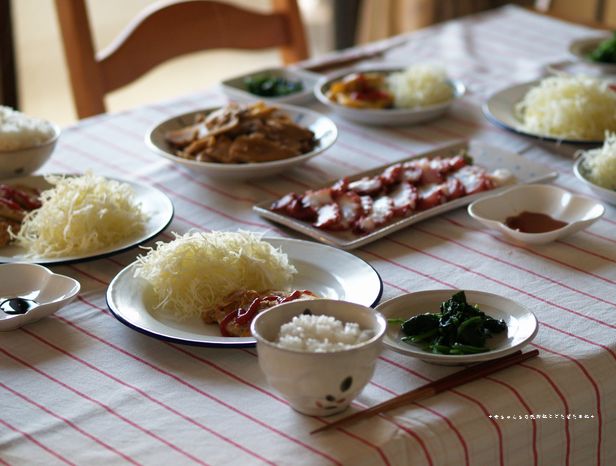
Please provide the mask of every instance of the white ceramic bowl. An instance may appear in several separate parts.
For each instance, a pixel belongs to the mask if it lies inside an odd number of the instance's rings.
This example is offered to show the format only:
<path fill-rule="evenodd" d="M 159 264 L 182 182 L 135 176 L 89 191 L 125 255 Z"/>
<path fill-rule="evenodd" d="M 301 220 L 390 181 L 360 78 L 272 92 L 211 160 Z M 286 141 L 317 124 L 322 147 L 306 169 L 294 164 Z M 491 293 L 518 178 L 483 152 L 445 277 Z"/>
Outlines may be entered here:
<path fill-rule="evenodd" d="M 605 74 L 609 74 L 616 73 L 616 64 L 597 62 L 590 59 L 589 55 L 603 41 L 612 37 L 611 35 L 603 35 L 605 36 L 591 38 L 579 39 L 572 42 L 569 47 L 569 52 L 579 60 L 600 70 Z"/>
<path fill-rule="evenodd" d="M 459 80 L 449 80 L 455 94 L 451 100 L 438 104 L 416 108 L 363 109 L 349 107 L 333 102 L 325 95 L 333 82 L 339 80 L 345 76 L 354 72 L 381 72 L 385 74 L 403 70 L 399 68 L 386 68 L 382 69 L 362 68 L 354 71 L 349 70 L 325 77 L 318 81 L 314 90 L 317 99 L 343 118 L 362 124 L 380 126 L 389 126 L 412 125 L 421 123 L 436 119 L 445 113 L 456 99 L 462 97 L 465 92 L 465 87 Z"/>
<path fill-rule="evenodd" d="M 286 159 L 276 161 L 257 163 L 234 164 L 214 163 L 185 159 L 174 155 L 173 150 L 165 140 L 165 134 L 169 131 L 180 129 L 194 123 L 195 115 L 202 113 L 210 113 L 218 108 L 204 109 L 183 114 L 170 118 L 154 126 L 145 136 L 146 145 L 157 154 L 164 158 L 193 171 L 215 178 L 244 179 L 270 176 L 292 168 L 306 162 L 311 158 L 316 156 L 331 147 L 337 139 L 337 128 L 333 121 L 325 116 L 307 109 L 286 105 L 278 104 L 275 106 L 290 116 L 297 124 L 308 128 L 314 132 L 317 143 L 315 149 L 310 152 Z"/>
<path fill-rule="evenodd" d="M 335 414 L 345 410 L 368 382 L 373 374 L 376 360 L 382 349 L 382 340 L 386 327 L 386 322 L 382 316 L 371 308 L 349 302 L 327 299 L 305 301 L 295 301 L 277 306 L 258 315 L 251 325 L 251 330 L 257 341 L 259 364 L 269 383 L 286 398 L 294 409 L 304 414 L 324 416 Z M 283 324 L 291 321 L 293 317 L 302 314 L 307 308 L 315 315 L 324 314 L 345 322 L 357 322 L 361 329 L 374 330 L 374 336 L 369 340 L 349 349 L 333 352 L 314 353 L 281 348 L 274 343 Z"/>
<path fill-rule="evenodd" d="M 54 313 L 62 307 L 70 303 L 77 295 L 80 289 L 79 282 L 69 277 L 53 273 L 45 267 L 39 265 L 24 263 L 0 264 L 0 304 L 8 299 L 17 297 L 36 301 L 38 305 L 24 314 L 7 314 L 0 310 L 0 331 L 12 330 L 36 321 Z"/>
<path fill-rule="evenodd" d="M 586 187 L 602 200 L 612 205 L 616 205 L 616 191 L 602 187 L 594 183 L 587 179 L 586 175 L 586 171 L 584 165 L 584 156 L 578 158 L 574 165 L 573 170 L 576 177 L 586 185 Z"/>
<path fill-rule="evenodd" d="M 556 186 L 536 184 L 516 186 L 496 195 L 483 198 L 474 202 L 468 207 L 468 211 L 471 216 L 483 224 L 496 230 L 520 242 L 531 244 L 544 244 L 572 234 L 586 228 L 599 219 L 605 212 L 603 205 L 590 198 L 573 194 Z M 507 218 L 518 215 L 523 212 L 534 212 L 548 215 L 554 219 L 566 222 L 567 226 L 543 233 L 525 233 L 509 228 L 505 223 Z"/>
<path fill-rule="evenodd" d="M 321 75 L 298 69 L 278 67 L 264 69 L 249 73 L 223 81 L 221 84 L 224 92 L 232 98 L 243 101 L 249 101 L 262 100 L 272 104 L 292 104 L 296 105 L 306 103 L 314 99 L 313 88 Z M 275 77 L 282 77 L 291 80 L 298 80 L 302 82 L 303 89 L 301 91 L 284 96 L 276 97 L 266 97 L 253 94 L 247 90 L 245 80 L 250 77 L 262 76 L 260 75 L 269 75 Z"/>
<path fill-rule="evenodd" d="M 60 130 L 58 126 L 52 124 L 54 131 L 54 136 L 46 142 L 38 145 L 21 149 L 6 151 L 0 150 L 0 179 L 29 175 L 45 164 L 52 154 L 60 134 Z"/>

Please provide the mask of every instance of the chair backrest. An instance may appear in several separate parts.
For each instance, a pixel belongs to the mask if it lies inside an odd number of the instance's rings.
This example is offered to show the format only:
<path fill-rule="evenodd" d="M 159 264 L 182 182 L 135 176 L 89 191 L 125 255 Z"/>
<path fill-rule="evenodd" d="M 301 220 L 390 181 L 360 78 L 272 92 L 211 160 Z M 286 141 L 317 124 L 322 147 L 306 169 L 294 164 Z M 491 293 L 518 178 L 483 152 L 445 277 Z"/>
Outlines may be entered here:
<path fill-rule="evenodd" d="M 308 58 L 306 41 L 298 6 L 296 0 L 272 0 L 272 13 L 261 13 L 214 1 L 199 0 L 167 1 L 156 3 L 142 12 L 108 47 L 99 52 L 95 52 L 85 0 L 55 0 L 76 108 L 79 118 L 105 112 L 104 95 L 133 81 L 155 66 L 173 57 L 192 52 L 217 48 L 256 49 L 280 47 L 283 63 L 290 63 Z"/>
<path fill-rule="evenodd" d="M 576 0 L 535 0 L 534 5 L 536 10 L 551 16 L 569 21 L 578 23 L 601 29 L 612 29 L 616 27 L 616 0 L 586 0 L 582 1 Z"/>

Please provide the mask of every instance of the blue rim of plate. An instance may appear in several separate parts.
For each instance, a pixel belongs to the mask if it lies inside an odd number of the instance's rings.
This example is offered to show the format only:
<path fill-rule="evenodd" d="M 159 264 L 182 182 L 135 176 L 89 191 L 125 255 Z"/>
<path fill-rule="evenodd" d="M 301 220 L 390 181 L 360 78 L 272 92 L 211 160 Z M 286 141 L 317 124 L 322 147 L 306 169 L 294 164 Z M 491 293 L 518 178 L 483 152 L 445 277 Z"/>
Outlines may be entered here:
<path fill-rule="evenodd" d="M 161 333 L 146 329 L 134 324 L 123 317 L 118 309 L 113 306 L 110 299 L 110 292 L 111 286 L 109 286 L 105 295 L 106 305 L 114 317 L 123 324 L 130 328 L 144 335 L 168 342 L 199 347 L 234 348 L 247 348 L 256 346 L 256 340 L 248 342 L 226 341 L 222 341 L 210 342 L 185 338 L 181 338 L 165 335 Z M 355 258 L 363 262 L 374 272 L 379 283 L 379 289 L 373 301 L 368 307 L 374 309 L 380 301 L 384 290 L 383 280 L 376 268 L 360 257 L 355 256 Z M 332 246 L 316 243 L 320 246 L 337 249 Z M 131 267 L 131 263 L 126 267 Z M 342 253 L 347 251 L 340 250 Z"/>

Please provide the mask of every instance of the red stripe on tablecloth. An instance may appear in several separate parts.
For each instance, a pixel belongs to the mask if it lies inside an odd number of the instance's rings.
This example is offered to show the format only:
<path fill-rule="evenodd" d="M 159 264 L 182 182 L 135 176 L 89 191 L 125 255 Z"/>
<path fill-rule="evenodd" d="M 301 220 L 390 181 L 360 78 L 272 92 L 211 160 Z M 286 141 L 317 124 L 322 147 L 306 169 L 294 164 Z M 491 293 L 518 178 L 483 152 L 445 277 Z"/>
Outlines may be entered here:
<path fill-rule="evenodd" d="M 541 302 L 566 311 L 572 311 L 571 309 L 543 298 L 517 287 L 511 285 L 495 278 L 478 271 L 452 261 L 447 259 L 442 258 L 433 254 L 399 241 L 391 239 L 387 239 L 387 241 L 412 250 L 432 258 L 456 267 L 473 274 L 481 277 L 495 283 L 533 298 Z M 596 346 L 606 350 L 616 359 L 616 353 L 611 349 L 608 346 L 588 340 L 583 340 L 594 346 Z M 407 266 L 392 261 L 392 264 L 397 265 L 406 269 L 419 273 L 419 272 Z M 568 333 L 554 327 L 555 330 L 566 335 Z M 581 337 L 571 334 L 569 335 L 581 340 Z M 433 277 L 429 277 L 435 281 L 441 282 Z"/>
<path fill-rule="evenodd" d="M 170 406 L 155 398 L 143 390 L 133 385 L 118 378 L 75 355 L 52 343 L 40 336 L 22 327 L 21 330 L 25 333 L 45 344 L 50 347 L 102 375 L 138 393 L 145 398 L 172 413 L 180 417 L 186 421 L 217 437 L 225 442 L 266 463 L 274 465 L 272 462 L 229 438 L 228 438 L 178 411 Z M 230 409 L 248 418 L 250 417 L 245 415 L 235 408 Z M 202 392 L 207 397 L 216 400 L 212 397 Z M 225 405 L 224 401 L 219 403 Z"/>
<path fill-rule="evenodd" d="M 195 178 L 187 171 L 182 169 L 171 163 L 167 166 L 182 177 L 199 186 L 211 191 L 229 198 L 236 201 L 252 203 L 258 202 L 256 199 L 251 199 L 238 196 L 217 187 L 213 186 Z M 99 136 L 94 132 L 88 132 L 86 137 L 93 139 L 118 151 L 148 163 L 152 162 L 152 156 L 144 157 L 136 151 L 130 150 L 120 145 Z M 105 125 L 132 137 L 136 137 L 135 133 L 112 123 L 109 119 L 104 122 Z"/>
<path fill-rule="evenodd" d="M 1 351 L 14 360 L 33 371 L 52 381 L 77 395 L 82 398 L 95 404 L 102 408 L 110 414 L 116 417 L 124 422 L 176 451 L 197 463 L 207 466 L 206 463 L 163 438 L 149 430 L 141 426 L 115 411 L 107 405 L 72 387 L 15 355 L 7 350 L 0 348 Z"/>
<path fill-rule="evenodd" d="M 15 426 L 0 418 L 0 423 L 17 433 L 21 435 L 47 452 L 66 464 L 75 466 L 75 463 L 73 463 L 60 454 L 49 447 L 45 445 L 39 441 L 30 434 L 21 430 Z M 3 464 L 8 464 L 7 462 Z"/>
<path fill-rule="evenodd" d="M 444 420 L 449 427 L 454 433 L 457 437 L 463 449 L 465 461 L 466 466 L 470 464 L 468 448 L 467 444 L 457 427 L 452 423 L 450 419 L 446 416 L 429 407 L 425 406 L 417 401 L 412 403 L 427 411 Z M 400 394 L 382 385 L 372 381 L 371 384 L 388 393 L 391 395 L 396 396 Z"/>
<path fill-rule="evenodd" d="M 415 225 L 416 230 L 428 235 L 436 237 L 445 241 L 456 245 L 462 248 L 511 267 L 547 281 L 554 284 L 597 301 L 616 306 L 616 302 L 610 301 L 578 289 L 560 281 L 538 273 L 530 269 L 482 251 L 467 245 L 459 241 L 424 229 Z M 608 323 L 588 315 L 583 314 L 572 309 L 566 311 L 581 317 L 595 322 L 609 328 L 616 329 L 616 325 Z M 512 243 L 504 242 L 511 246 L 528 252 L 532 254 L 536 255 L 534 250 Z M 456 226 L 470 230 L 477 231 L 473 228 L 467 227 L 452 219 L 444 219 Z M 480 233 L 485 233 L 479 230 Z"/>
<path fill-rule="evenodd" d="M 387 421 L 394 424 L 400 429 L 407 433 L 415 439 L 421 448 L 425 455 L 427 461 L 430 466 L 433 466 L 434 464 L 432 457 L 427 448 L 422 438 L 409 427 L 406 426 L 400 422 L 395 420 L 391 418 L 383 418 L 383 420 Z M 364 409 L 368 407 L 368 405 L 355 401 L 354 404 Z M 340 427 L 335 429 L 340 430 Z M 329 421 L 324 421 L 327 422 L 329 425 Z"/>
<path fill-rule="evenodd" d="M 81 434 L 115 454 L 132 464 L 140 465 L 140 463 L 101 440 L 89 433 L 79 427 L 71 421 L 51 411 L 51 410 L 31 399 L 25 395 L 14 390 L 4 384 L 5 383 L 0 382 L 0 386 L 14 395 L 35 406 L 55 418 L 60 420 Z"/>
<path fill-rule="evenodd" d="M 483 229 L 465 225 L 460 222 L 450 218 L 445 218 L 445 220 L 452 224 L 461 228 L 488 236 L 497 241 L 512 247 L 526 251 L 534 255 L 554 262 L 590 276 L 612 284 L 616 284 L 616 281 L 598 275 L 591 272 L 585 271 L 558 259 L 555 259 L 540 253 L 529 247 L 510 241 L 506 240 L 499 236 Z M 615 262 L 615 260 L 596 254 L 594 254 L 581 248 L 565 243 L 569 246 L 574 248 L 602 258 L 611 262 Z M 605 302 L 609 304 L 614 304 L 614 303 L 607 301 Z M 600 298 L 596 297 L 594 298 L 601 300 Z"/>
<path fill-rule="evenodd" d="M 542 370 L 538 368 L 532 366 L 526 363 L 520 363 L 520 367 L 521 366 L 536 372 L 540 375 L 544 377 L 556 393 L 563 403 L 564 413 L 570 413 L 569 407 L 566 399 L 564 395 L 558 387 L 550 377 Z M 570 460 L 570 440 L 569 421 L 566 417 L 564 420 L 565 424 L 565 433 L 566 447 L 565 454 L 566 466 L 569 466 Z"/>
<path fill-rule="evenodd" d="M 60 316 L 55 317 L 86 335 L 115 350 L 169 377 L 183 385 L 213 401 L 229 409 L 277 434 L 327 459 L 336 464 L 340 464 L 337 460 L 309 445 L 284 433 L 272 426 L 245 413 L 212 395 L 209 394 L 171 373 L 99 337 L 78 325 Z M 36 338 L 50 346 L 115 381 L 136 391 L 152 401 L 164 407 L 192 423 L 201 425 L 193 420 L 169 407 L 163 403 L 152 398 L 140 389 L 120 380 L 114 376 L 73 355 L 67 353 L 62 349 L 38 336 L 27 332 Z M 79 295 L 78 299 L 85 304 L 106 314 L 109 313 L 105 310 L 95 305 Z M 235 442 L 229 439 L 229 441 L 236 445 Z M 263 461 L 269 462 L 260 457 Z M 253 456 L 257 456 L 256 452 Z"/>
<path fill-rule="evenodd" d="M 368 252 L 378 258 L 385 261 L 404 269 L 411 271 L 417 274 L 452 288 L 456 288 L 452 284 L 446 283 L 439 279 L 432 277 L 402 264 L 399 264 L 394 261 L 385 258 L 378 255 L 374 253 Z M 595 388 L 595 392 L 597 401 L 597 405 L 600 409 L 601 402 L 600 394 L 598 390 L 596 382 L 592 376 L 588 372 L 579 362 L 570 356 L 560 355 L 572 361 L 581 368 L 586 377 L 594 388 Z M 496 281 L 503 285 L 521 292 L 526 293 L 521 290 L 516 289 L 504 283 Z M 599 425 L 599 449 L 600 451 L 601 435 L 601 425 Z M 588 342 L 595 345 L 603 347 L 609 351 L 609 348 L 603 346 L 596 343 Z M 453 265 L 464 268 L 465 267 L 458 265 L 460 264 L 450 263 Z M 599 419 L 599 423 L 601 424 L 600 410 L 598 415 Z M 561 354 L 553 350 L 548 351 L 557 354 Z M 423 251 L 407 246 L 419 252 Z M 499 436 L 502 442 L 502 438 L 500 435 L 500 429 L 498 430 Z M 475 273 L 474 271 L 465 268 L 465 270 Z M 539 348 L 544 348 L 535 344 L 533 344 Z M 490 278 L 481 274 L 485 278 Z M 502 457 L 502 449 L 501 450 L 501 459 Z M 564 331 L 557 330 L 562 333 Z M 443 261 L 445 259 L 438 259 Z M 571 334 L 572 337 L 576 335 Z M 455 393 L 457 391 L 451 390 Z M 449 261 L 444 261 L 449 263 Z"/>
<path fill-rule="evenodd" d="M 518 390 L 511 385 L 503 381 L 496 379 L 491 376 L 487 376 L 486 379 L 501 385 L 509 389 L 515 396 L 524 407 L 530 415 L 533 411 L 531 409 L 528 404 L 520 394 Z M 536 420 L 531 418 L 532 426 L 532 438 L 534 465 L 536 466 L 538 463 L 537 438 Z"/>
<path fill-rule="evenodd" d="M 535 298 L 552 305 L 557 306 L 556 305 L 524 291 L 516 288 L 487 276 L 479 273 L 463 266 L 437 257 L 431 254 L 401 243 L 404 246 L 412 249 L 416 251 L 463 269 L 467 271 L 478 275 L 507 287 L 528 295 Z M 594 379 L 583 366 L 580 362 L 570 356 L 566 356 L 559 353 L 554 350 L 549 350 L 534 343 L 531 344 L 541 349 L 545 349 L 550 352 L 560 355 L 574 362 L 582 371 L 595 390 L 598 409 L 598 413 L 599 423 L 601 425 L 600 404 L 601 404 L 600 395 L 596 381 Z M 428 276 L 422 273 L 402 264 L 399 264 L 394 261 L 382 258 L 383 259 L 406 270 L 408 270 L 423 276 Z M 599 424 L 599 431 L 598 448 L 600 455 L 601 435 L 602 429 Z M 606 349 L 613 354 L 609 348 L 601 344 L 590 342 L 589 343 Z M 440 280 L 429 276 L 427 277 L 439 283 L 445 283 Z M 446 284 L 447 286 L 455 288 L 452 284 Z M 373 253 L 369 253 L 375 256 L 381 258 L 381 257 Z M 556 330 L 562 333 L 564 332 L 560 330 Z M 388 240 L 393 242 L 397 242 L 393 240 Z"/>
<path fill-rule="evenodd" d="M 163 342 L 168 346 L 201 363 L 213 368 L 218 371 L 223 373 L 229 377 L 260 392 L 265 395 L 285 405 L 289 406 L 288 402 L 282 398 L 250 382 L 202 357 L 198 356 L 179 346 L 168 342 Z M 390 464 L 386 456 L 380 447 L 367 440 L 352 433 L 344 429 L 338 429 L 348 436 L 352 437 L 364 444 L 376 450 L 383 460 L 385 464 Z M 248 351 L 245 352 L 254 357 L 258 357 L 255 353 Z M 315 418 L 322 422 L 326 422 L 322 418 L 316 417 Z M 97 308 L 98 307 L 90 303 L 91 307 Z M 104 309 L 98 308 L 98 309 L 105 313 Z"/>
<path fill-rule="evenodd" d="M 532 341 L 530 344 L 541 350 L 554 354 L 567 359 L 577 365 L 591 383 L 595 392 L 596 400 L 598 424 L 597 456 L 597 465 L 601 466 L 601 456 L 602 434 L 602 425 L 601 402 L 600 392 L 597 384 L 584 366 L 574 358 L 556 351 L 544 347 Z"/>

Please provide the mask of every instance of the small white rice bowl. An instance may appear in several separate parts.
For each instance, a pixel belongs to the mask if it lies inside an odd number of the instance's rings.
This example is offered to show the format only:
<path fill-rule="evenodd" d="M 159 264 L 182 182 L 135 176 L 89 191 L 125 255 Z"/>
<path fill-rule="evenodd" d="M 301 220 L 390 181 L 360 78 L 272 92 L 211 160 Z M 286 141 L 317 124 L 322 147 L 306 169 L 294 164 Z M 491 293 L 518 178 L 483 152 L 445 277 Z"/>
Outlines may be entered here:
<path fill-rule="evenodd" d="M 48 142 L 56 136 L 57 130 L 51 123 L 45 120 L 28 116 L 7 106 L 0 106 L 0 152 L 13 151 L 38 146 Z"/>

